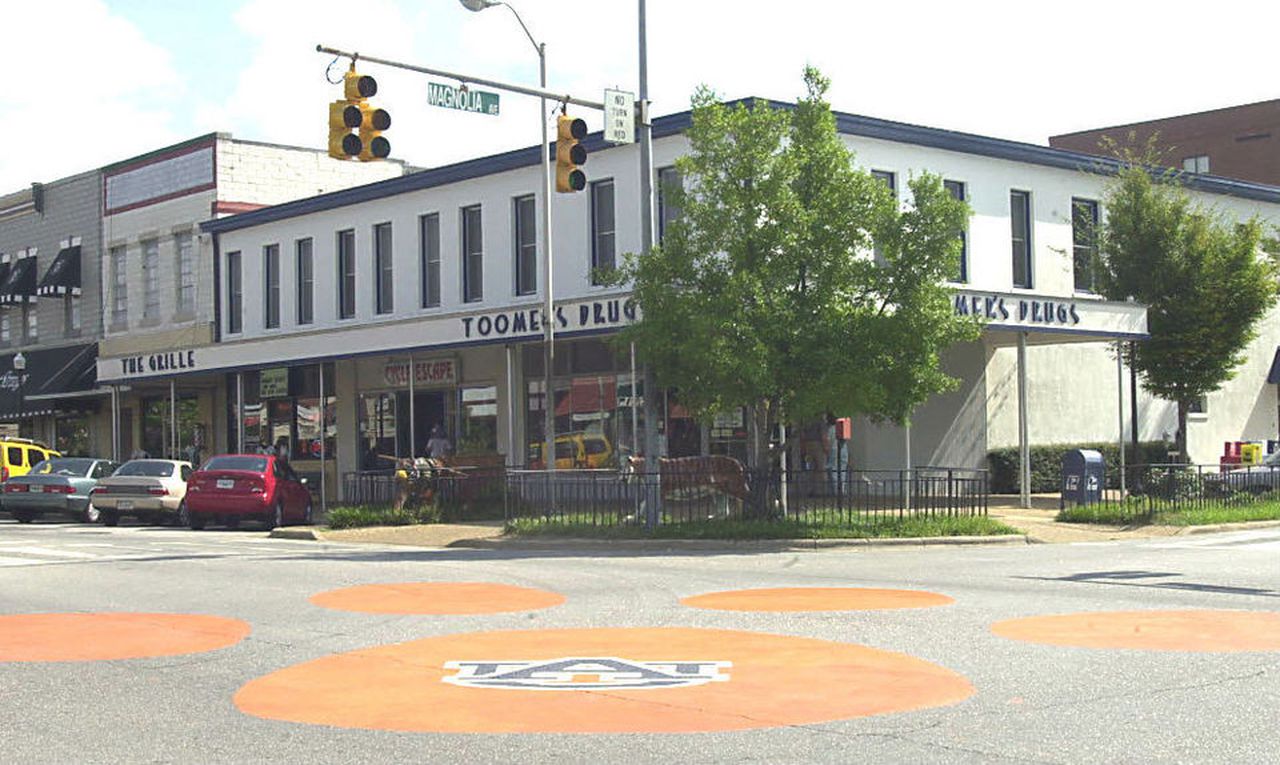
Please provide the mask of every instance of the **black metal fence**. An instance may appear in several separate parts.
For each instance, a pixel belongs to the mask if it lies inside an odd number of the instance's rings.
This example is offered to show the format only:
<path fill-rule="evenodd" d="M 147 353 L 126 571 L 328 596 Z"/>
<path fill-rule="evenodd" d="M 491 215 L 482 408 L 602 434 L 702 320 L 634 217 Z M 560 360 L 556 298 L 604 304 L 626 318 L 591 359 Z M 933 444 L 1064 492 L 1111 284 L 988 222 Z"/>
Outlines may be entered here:
<path fill-rule="evenodd" d="M 501 467 L 491 468 L 464 468 L 455 469 L 462 475 L 441 476 L 433 480 L 433 501 L 440 510 L 442 518 L 447 521 L 476 520 L 499 520 L 505 518 L 505 469 Z M 341 501 L 345 505 L 383 507 L 393 505 L 399 488 L 394 470 L 350 472 L 343 475 Z"/>
<path fill-rule="evenodd" d="M 1119 468 L 1107 470 L 1098 503 L 1105 509 L 1136 520 L 1151 518 L 1162 513 L 1240 506 L 1255 503 L 1274 492 L 1280 492 L 1280 468 L 1263 465 L 1237 466 L 1227 469 L 1217 465 L 1201 465 L 1167 463 L 1129 466 L 1124 470 L 1123 490 Z M 1081 503 L 1068 502 L 1063 498 L 1062 507 L 1077 506 Z"/>
<path fill-rule="evenodd" d="M 625 474 L 612 470 L 507 471 L 505 478 L 505 516 L 508 522 L 521 519 L 560 524 L 611 525 L 656 525 L 739 519 L 859 526 L 919 517 L 962 517 L 987 515 L 989 492 L 987 471 L 974 469 L 922 467 L 911 470 L 747 472 L 734 476 L 692 473 L 664 474 L 660 472 Z"/>

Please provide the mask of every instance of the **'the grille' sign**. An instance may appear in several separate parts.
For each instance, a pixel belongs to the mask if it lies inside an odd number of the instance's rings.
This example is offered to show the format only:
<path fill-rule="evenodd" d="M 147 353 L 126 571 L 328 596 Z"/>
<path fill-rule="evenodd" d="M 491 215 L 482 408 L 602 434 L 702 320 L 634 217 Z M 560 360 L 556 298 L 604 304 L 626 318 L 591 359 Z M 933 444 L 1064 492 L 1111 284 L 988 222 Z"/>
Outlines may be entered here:
<path fill-rule="evenodd" d="M 436 359 L 432 360 L 414 360 L 414 386 L 445 386 L 457 384 L 456 364 L 454 359 Z M 407 387 L 409 379 L 409 362 L 393 362 L 384 366 L 384 383 L 392 387 Z"/>

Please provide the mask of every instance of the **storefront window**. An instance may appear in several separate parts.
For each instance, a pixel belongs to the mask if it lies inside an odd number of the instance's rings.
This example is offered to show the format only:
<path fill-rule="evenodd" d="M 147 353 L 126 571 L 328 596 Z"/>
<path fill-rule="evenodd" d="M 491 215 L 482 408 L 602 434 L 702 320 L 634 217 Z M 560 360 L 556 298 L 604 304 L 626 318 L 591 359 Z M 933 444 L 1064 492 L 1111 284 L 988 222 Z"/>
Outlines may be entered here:
<path fill-rule="evenodd" d="M 55 424 L 55 444 L 54 448 L 65 456 L 90 456 L 89 422 L 87 415 L 77 414 L 58 417 Z"/>
<path fill-rule="evenodd" d="M 362 470 L 380 470 L 393 468 L 395 457 L 400 456 L 402 446 L 399 438 L 400 430 L 397 426 L 397 397 L 393 392 L 361 394 L 359 406 L 360 452 L 360 466 Z"/>
<path fill-rule="evenodd" d="M 192 459 L 198 456 L 193 453 L 197 430 L 204 431 L 199 419 L 199 409 L 198 398 L 194 395 L 182 394 L 177 397 L 176 423 L 177 427 L 177 441 L 173 440 L 170 396 L 143 398 L 142 415 L 142 447 L 152 458 Z"/>
<path fill-rule="evenodd" d="M 497 389 L 493 386 L 464 388 L 460 392 L 461 408 L 461 429 L 456 449 L 459 454 L 491 454 L 497 452 Z"/>

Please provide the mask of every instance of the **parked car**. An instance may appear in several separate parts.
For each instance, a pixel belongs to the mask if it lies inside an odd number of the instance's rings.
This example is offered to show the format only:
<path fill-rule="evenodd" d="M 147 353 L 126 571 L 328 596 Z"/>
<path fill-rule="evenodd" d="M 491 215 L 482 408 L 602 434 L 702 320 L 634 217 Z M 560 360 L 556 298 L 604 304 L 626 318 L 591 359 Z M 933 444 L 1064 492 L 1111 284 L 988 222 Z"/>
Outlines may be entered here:
<path fill-rule="evenodd" d="M 72 458 L 54 457 L 38 463 L 26 474 L 10 478 L 3 486 L 5 508 L 18 522 L 27 523 L 47 513 L 64 514 L 86 523 L 96 523 L 99 519 L 99 511 L 90 503 L 90 494 L 99 480 L 110 476 L 119 465 L 111 461 L 91 458 Z"/>
<path fill-rule="evenodd" d="M 27 474 L 34 466 L 51 457 L 62 457 L 61 453 L 55 451 L 40 443 L 30 439 L 12 437 L 14 438 L 0 438 L 0 481 L 7 481 L 9 478 Z"/>
<path fill-rule="evenodd" d="M 260 520 L 269 528 L 283 526 L 291 522 L 310 523 L 313 515 L 312 499 L 305 479 L 299 478 L 286 461 L 273 455 L 253 454 L 227 454 L 213 457 L 191 476 L 184 509 L 187 525 L 198 530 L 211 523 L 235 526 L 244 519 Z"/>
<path fill-rule="evenodd" d="M 187 482 L 193 471 L 191 464 L 185 461 L 154 459 L 138 459 L 125 462 L 109 477 L 99 480 L 91 495 L 92 504 L 99 511 L 101 523 L 114 527 L 122 516 L 132 516 L 149 523 L 162 524 L 180 522 L 180 510 L 187 492 Z"/>
<path fill-rule="evenodd" d="M 1215 484 L 1229 491 L 1237 491 L 1257 494 L 1280 490 L 1280 450 L 1265 457 L 1262 463 L 1257 465 L 1238 465 L 1230 466 L 1222 473 L 1205 475 L 1205 482 Z"/>

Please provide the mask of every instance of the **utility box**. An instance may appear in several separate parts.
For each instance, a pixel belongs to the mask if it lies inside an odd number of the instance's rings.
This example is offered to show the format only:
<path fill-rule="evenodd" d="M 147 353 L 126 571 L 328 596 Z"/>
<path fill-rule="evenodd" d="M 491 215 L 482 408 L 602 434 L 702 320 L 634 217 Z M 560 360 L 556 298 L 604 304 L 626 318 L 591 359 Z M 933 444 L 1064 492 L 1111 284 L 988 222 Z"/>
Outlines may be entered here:
<path fill-rule="evenodd" d="M 1062 475 L 1061 504 L 1087 505 L 1101 502 L 1103 488 L 1105 481 L 1105 466 L 1101 453 L 1095 450 L 1072 450 L 1064 454 L 1062 462 Z"/>
<path fill-rule="evenodd" d="M 835 436 L 837 440 L 844 441 L 852 440 L 852 427 L 851 418 L 845 417 L 835 419 Z"/>

